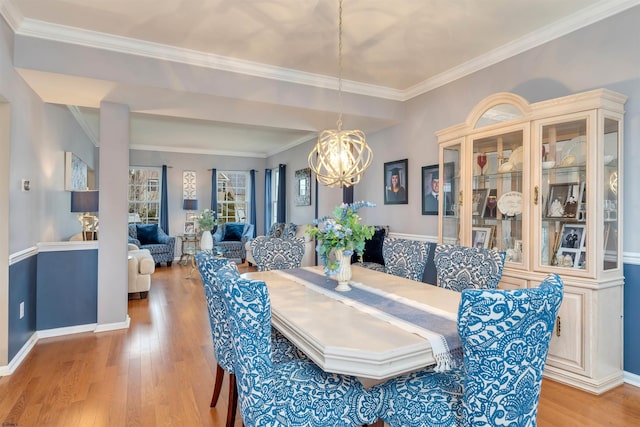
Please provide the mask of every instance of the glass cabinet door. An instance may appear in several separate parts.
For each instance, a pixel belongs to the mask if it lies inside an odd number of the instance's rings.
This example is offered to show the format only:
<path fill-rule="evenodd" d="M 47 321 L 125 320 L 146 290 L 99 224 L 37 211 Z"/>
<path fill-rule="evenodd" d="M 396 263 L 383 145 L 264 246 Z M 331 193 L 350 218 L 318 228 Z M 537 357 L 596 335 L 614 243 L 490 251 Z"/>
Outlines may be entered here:
<path fill-rule="evenodd" d="M 603 270 L 607 270 L 616 269 L 620 267 L 618 263 L 620 247 L 618 236 L 619 228 L 619 196 L 618 185 L 619 167 L 618 163 L 620 142 L 620 121 L 610 118 L 604 118 L 603 160 L 604 166 L 603 183 L 604 189 L 603 214 L 603 231 L 604 245 Z"/>
<path fill-rule="evenodd" d="M 473 171 L 471 201 L 471 227 L 468 245 L 476 247 L 493 248 L 506 252 L 506 262 L 523 263 L 527 258 L 528 241 L 526 227 L 523 223 L 523 205 L 524 171 L 528 169 L 528 157 L 524 153 L 525 129 L 515 127 L 513 130 L 495 135 L 476 137 L 472 143 L 472 162 L 471 167 Z"/>
<path fill-rule="evenodd" d="M 452 244 L 459 244 L 461 231 L 460 226 L 460 205 L 462 190 L 461 168 L 462 148 L 462 141 L 445 146 L 441 151 L 441 159 L 440 164 L 443 170 L 440 172 L 441 178 L 439 209 L 440 214 L 439 233 L 441 243 Z"/>
<path fill-rule="evenodd" d="M 534 203 L 538 204 L 540 241 L 539 265 L 542 267 L 549 266 L 572 269 L 586 269 L 589 258 L 587 226 L 592 219 L 587 214 L 588 209 L 587 166 L 588 148 L 587 133 L 588 119 L 584 118 L 543 125 L 540 132 L 541 142 L 540 181 L 539 194 L 534 196 Z"/>

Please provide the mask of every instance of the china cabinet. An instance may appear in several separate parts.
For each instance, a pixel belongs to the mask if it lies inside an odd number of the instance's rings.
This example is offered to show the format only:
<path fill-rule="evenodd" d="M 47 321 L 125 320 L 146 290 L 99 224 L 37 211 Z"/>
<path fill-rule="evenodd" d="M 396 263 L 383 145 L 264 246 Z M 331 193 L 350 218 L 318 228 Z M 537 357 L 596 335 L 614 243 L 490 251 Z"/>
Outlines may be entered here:
<path fill-rule="evenodd" d="M 499 249 L 507 253 L 501 288 L 536 287 L 548 273 L 559 273 L 565 284 L 565 294 L 550 347 L 545 374 L 549 377 L 595 393 L 603 392 L 622 383 L 623 326 L 622 321 L 623 293 L 622 236 L 622 133 L 625 96 L 605 89 L 601 89 L 531 104 L 512 93 L 500 93 L 487 97 L 472 110 L 465 122 L 437 132 L 440 149 L 439 169 L 452 171 L 440 186 L 452 203 L 450 210 L 439 209 L 439 242 Z"/>

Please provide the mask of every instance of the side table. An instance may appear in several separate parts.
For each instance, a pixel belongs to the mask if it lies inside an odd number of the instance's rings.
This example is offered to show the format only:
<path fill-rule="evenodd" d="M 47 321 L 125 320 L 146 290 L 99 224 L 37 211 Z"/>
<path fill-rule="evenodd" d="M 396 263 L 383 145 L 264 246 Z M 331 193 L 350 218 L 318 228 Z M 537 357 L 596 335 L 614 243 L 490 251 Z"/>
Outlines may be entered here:
<path fill-rule="evenodd" d="M 181 240 L 181 255 L 178 263 L 187 266 L 190 260 L 193 267 L 195 265 L 195 256 L 199 249 L 199 241 L 195 235 L 182 235 L 184 236 L 179 236 Z"/>

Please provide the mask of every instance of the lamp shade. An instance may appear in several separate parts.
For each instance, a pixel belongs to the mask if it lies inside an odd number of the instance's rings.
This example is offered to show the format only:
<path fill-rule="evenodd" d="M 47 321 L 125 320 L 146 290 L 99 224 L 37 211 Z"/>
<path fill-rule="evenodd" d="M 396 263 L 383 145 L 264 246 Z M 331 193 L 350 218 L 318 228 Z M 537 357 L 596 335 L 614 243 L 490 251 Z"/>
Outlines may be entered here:
<path fill-rule="evenodd" d="M 197 210 L 198 208 L 198 200 L 196 199 L 184 199 L 183 202 L 183 210 Z"/>
<path fill-rule="evenodd" d="M 99 212 L 99 191 L 95 190 L 90 191 L 71 191 L 71 212 Z"/>

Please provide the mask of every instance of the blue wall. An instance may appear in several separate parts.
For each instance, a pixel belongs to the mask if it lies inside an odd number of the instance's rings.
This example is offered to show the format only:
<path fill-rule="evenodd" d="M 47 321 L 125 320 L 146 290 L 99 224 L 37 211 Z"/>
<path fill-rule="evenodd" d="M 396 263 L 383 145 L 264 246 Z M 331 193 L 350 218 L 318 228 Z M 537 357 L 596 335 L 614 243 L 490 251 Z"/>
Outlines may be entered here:
<path fill-rule="evenodd" d="M 640 265 L 626 264 L 624 266 L 625 281 L 624 296 L 624 370 L 633 374 L 640 375 L 640 335 L 639 331 L 640 319 L 640 311 L 639 307 L 640 301 Z"/>
<path fill-rule="evenodd" d="M 9 329 L 8 352 L 8 359 L 12 360 L 36 330 L 36 294 L 37 272 L 37 256 L 34 255 L 13 264 L 9 268 L 9 294 L 8 313 L 9 317 L 8 321 Z M 19 307 L 21 302 L 24 302 L 24 317 L 20 319 Z"/>
<path fill-rule="evenodd" d="M 97 295 L 98 249 L 85 250 L 41 252 L 38 256 L 37 281 L 37 294 L 36 301 L 37 305 L 36 326 L 37 330 L 41 330 L 97 323 Z"/>

